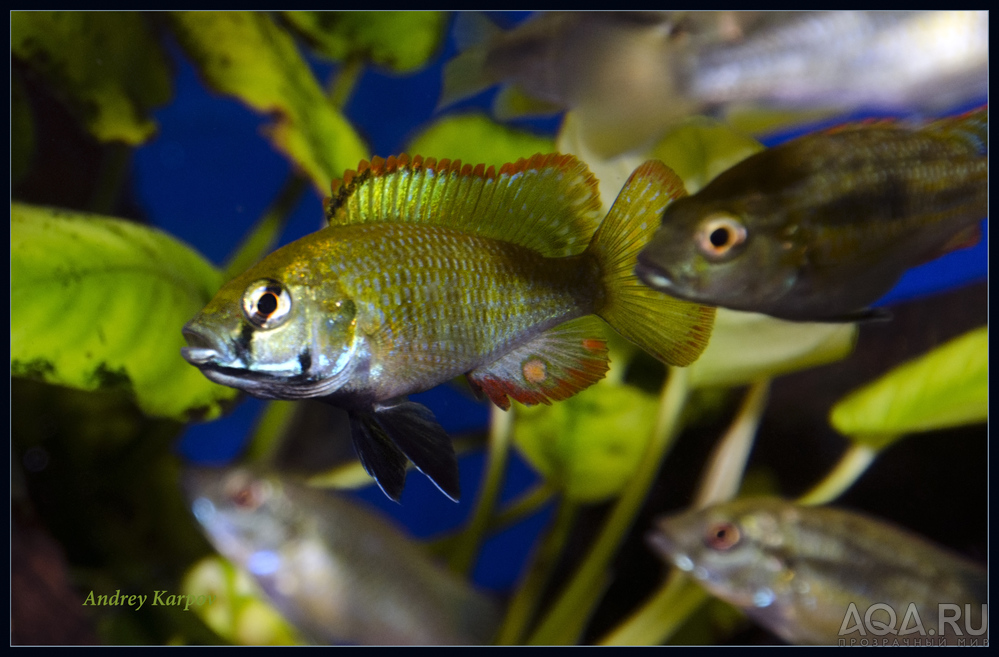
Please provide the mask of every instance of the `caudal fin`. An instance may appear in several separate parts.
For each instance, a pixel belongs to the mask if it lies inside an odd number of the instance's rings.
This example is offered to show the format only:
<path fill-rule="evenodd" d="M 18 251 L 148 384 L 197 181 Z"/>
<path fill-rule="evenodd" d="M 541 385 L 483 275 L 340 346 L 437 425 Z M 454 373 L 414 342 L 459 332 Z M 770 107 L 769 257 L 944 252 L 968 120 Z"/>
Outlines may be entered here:
<path fill-rule="evenodd" d="M 686 366 L 696 361 L 707 345 L 713 325 L 716 309 L 675 299 L 642 284 L 634 273 L 638 253 L 649 241 L 660 225 L 663 212 L 669 203 L 686 194 L 682 181 L 670 168 L 656 160 L 650 160 L 635 170 L 618 196 L 608 215 L 595 234 L 588 250 L 599 261 L 605 288 L 605 304 L 596 312 L 623 336 L 668 365 Z"/>

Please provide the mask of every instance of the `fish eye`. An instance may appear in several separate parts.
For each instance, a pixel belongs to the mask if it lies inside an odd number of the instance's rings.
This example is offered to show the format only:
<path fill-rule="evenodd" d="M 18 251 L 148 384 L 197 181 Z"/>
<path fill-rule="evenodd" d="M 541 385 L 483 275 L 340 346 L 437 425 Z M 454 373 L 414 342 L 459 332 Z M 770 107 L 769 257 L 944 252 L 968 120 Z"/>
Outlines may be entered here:
<path fill-rule="evenodd" d="M 704 541 L 706 546 L 712 549 L 720 551 L 725 551 L 735 546 L 741 540 L 741 533 L 738 526 L 730 522 L 721 521 L 713 524 L 709 526 L 704 536 Z"/>
<path fill-rule="evenodd" d="M 281 283 L 271 280 L 260 280 L 249 286 L 243 296 L 243 309 L 246 316 L 253 324 L 263 329 L 271 329 L 281 325 L 289 317 L 292 305 L 291 296 Z"/>
<path fill-rule="evenodd" d="M 265 500 L 268 494 L 268 487 L 262 482 L 256 481 L 252 481 L 231 492 L 230 497 L 231 501 L 239 508 L 252 511 L 259 507 Z"/>
<path fill-rule="evenodd" d="M 702 223 L 696 237 L 699 248 L 703 254 L 712 259 L 717 259 L 726 256 L 736 247 L 745 242 L 747 235 L 746 227 L 736 218 L 726 213 L 719 213 L 710 216 Z"/>

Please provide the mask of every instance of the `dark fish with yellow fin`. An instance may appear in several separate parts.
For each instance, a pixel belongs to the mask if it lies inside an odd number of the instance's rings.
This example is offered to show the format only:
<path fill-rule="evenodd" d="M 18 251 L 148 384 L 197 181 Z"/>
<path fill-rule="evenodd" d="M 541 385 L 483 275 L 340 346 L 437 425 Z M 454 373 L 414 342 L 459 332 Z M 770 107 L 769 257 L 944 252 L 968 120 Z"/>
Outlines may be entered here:
<path fill-rule="evenodd" d="M 752 156 L 721 174 L 698 192 L 667 207 L 660 230 L 639 255 L 637 274 L 647 285 L 689 301 L 766 314 L 796 321 L 853 321 L 878 315 L 867 307 L 891 289 L 907 269 L 955 249 L 976 243 L 988 208 L 988 108 L 984 107 L 964 115 L 943 119 L 917 129 L 892 121 L 852 124 L 822 133 L 807 135 Z"/>
<path fill-rule="evenodd" d="M 597 183 L 585 165 L 569 155 L 540 155 L 496 168 L 404 156 L 367 161 L 335 182 L 325 205 L 329 226 L 278 250 L 223 287 L 216 296 L 185 328 L 184 357 L 212 380 L 269 399 L 317 398 L 349 410 L 353 443 L 363 465 L 390 498 L 399 499 L 405 483 L 407 458 L 453 500 L 459 496 L 457 461 L 449 439 L 429 409 L 404 398 L 464 373 L 475 390 L 506 410 L 513 399 L 530 405 L 565 399 L 602 378 L 609 366 L 598 315 L 624 336 L 668 364 L 687 365 L 698 358 L 710 335 L 715 310 L 673 299 L 639 284 L 633 273 L 637 251 L 648 242 L 666 205 L 684 192 L 682 182 L 662 162 L 649 161 L 636 170 L 601 224 Z"/>
<path fill-rule="evenodd" d="M 775 498 L 747 498 L 660 519 L 648 541 L 662 557 L 698 581 L 715 596 L 744 609 L 751 618 L 789 642 L 819 644 L 868 644 L 873 640 L 886 639 L 931 645 L 931 641 L 962 639 L 987 643 L 987 572 L 982 567 L 884 521 L 853 512 L 827 507 L 803 506 Z"/>

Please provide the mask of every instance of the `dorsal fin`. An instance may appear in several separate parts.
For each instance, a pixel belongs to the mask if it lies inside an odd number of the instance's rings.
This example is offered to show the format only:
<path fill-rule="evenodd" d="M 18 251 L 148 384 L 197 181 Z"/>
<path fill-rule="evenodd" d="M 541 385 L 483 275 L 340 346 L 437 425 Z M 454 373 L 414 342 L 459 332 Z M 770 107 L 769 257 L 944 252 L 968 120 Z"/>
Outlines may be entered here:
<path fill-rule="evenodd" d="M 988 155 L 988 104 L 959 115 L 940 118 L 917 128 L 921 132 L 942 138 L 954 140 L 969 145 L 978 155 Z M 831 134 L 854 130 L 863 130 L 875 127 L 884 127 L 906 129 L 913 129 L 912 123 L 894 118 L 869 118 L 842 124 L 829 128 L 824 132 Z"/>
<path fill-rule="evenodd" d="M 463 164 L 459 161 L 403 155 L 386 159 L 377 157 L 361 162 L 356 171 L 348 170 L 341 180 L 333 180 L 332 195 L 324 202 L 328 223 L 333 226 L 375 222 L 409 222 L 442 226 L 527 247 L 551 258 L 577 254 L 585 250 L 600 221 L 600 205 L 597 181 L 584 163 L 569 154 L 540 154 L 501 166 L 498 171 L 492 166 Z"/>
<path fill-rule="evenodd" d="M 928 125 L 925 130 L 943 137 L 953 139 L 969 145 L 977 154 L 985 156 L 988 152 L 988 104 L 960 115 L 942 118 Z"/>

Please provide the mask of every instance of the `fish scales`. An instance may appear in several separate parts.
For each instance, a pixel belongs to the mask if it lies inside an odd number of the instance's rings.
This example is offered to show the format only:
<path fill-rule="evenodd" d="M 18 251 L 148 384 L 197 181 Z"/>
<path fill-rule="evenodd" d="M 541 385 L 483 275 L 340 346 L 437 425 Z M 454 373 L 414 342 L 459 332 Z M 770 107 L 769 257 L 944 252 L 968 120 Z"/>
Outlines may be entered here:
<path fill-rule="evenodd" d="M 560 323 L 591 313 L 600 301 L 601 291 L 586 283 L 593 278 L 579 272 L 594 265 L 589 256 L 549 259 L 525 248 L 436 226 L 405 224 L 364 224 L 328 228 L 314 234 L 336 269 L 340 286 L 359 306 L 358 324 L 368 335 L 376 336 L 377 356 L 384 372 L 408 371 L 411 377 L 451 378 L 493 360 L 495 356 Z M 407 383 L 394 376 L 369 379 L 381 396 L 404 394 Z M 424 299 L 436 309 L 430 316 L 421 305 L 406 300 Z M 422 284 L 403 284 L 402 279 L 427 281 Z M 379 272 L 375 279 L 360 272 Z M 418 273 L 413 270 L 416 262 L 422 263 Z"/>
<path fill-rule="evenodd" d="M 181 353 L 212 380 L 270 399 L 315 398 L 346 409 L 351 418 L 351 437 L 361 462 L 390 498 L 399 500 L 410 461 L 453 500 L 459 496 L 457 461 L 450 440 L 428 409 L 405 398 L 465 373 L 472 389 L 506 410 L 514 399 L 526 405 L 564 400 L 602 378 L 609 365 L 599 317 L 665 363 L 683 366 L 693 362 L 706 346 L 715 310 L 674 299 L 638 284 L 633 271 L 638 250 L 648 242 L 666 205 L 685 193 L 681 180 L 661 162 L 649 161 L 637 169 L 602 224 L 596 181 L 583 163 L 568 155 L 538 155 L 498 168 L 403 156 L 364 162 L 333 183 L 325 207 L 329 226 L 276 251 L 227 284 L 183 330 L 189 344 Z"/>
<path fill-rule="evenodd" d="M 852 603 L 862 618 L 873 605 L 889 605 L 896 614 L 895 627 L 898 631 L 911 604 L 930 637 L 957 636 L 950 625 L 939 627 L 938 604 L 956 604 L 971 612 L 971 628 L 982 628 L 982 605 L 987 599 L 986 569 L 959 556 L 946 551 L 913 534 L 869 516 L 835 508 L 800 506 L 780 499 L 747 498 L 660 519 L 649 539 L 655 550 L 678 567 L 689 572 L 716 596 L 744 609 L 749 616 L 792 643 L 837 643 L 854 624 L 845 620 Z M 889 623 L 887 612 L 875 611 L 872 618 Z"/>

